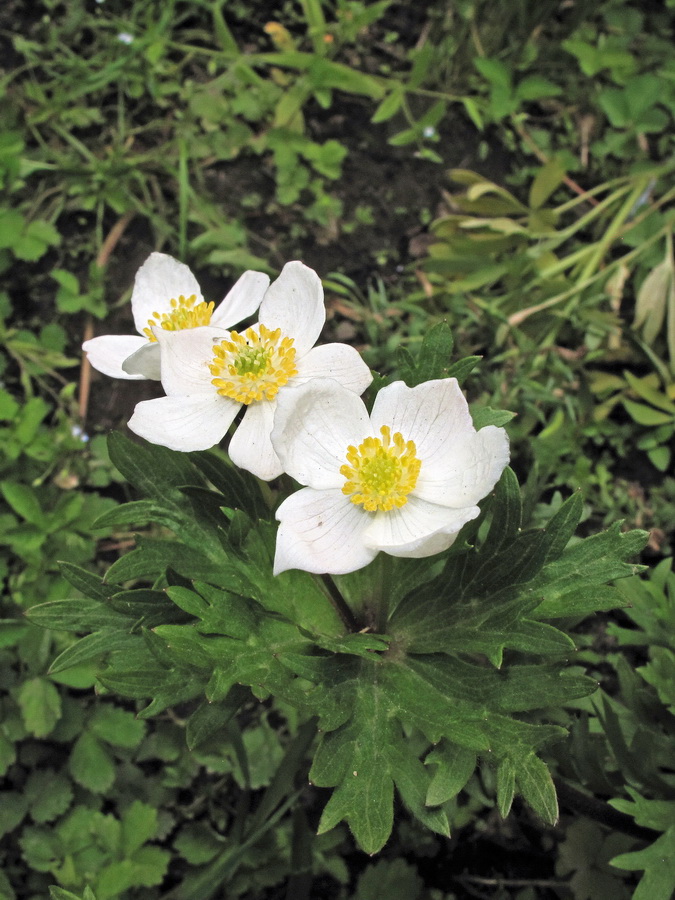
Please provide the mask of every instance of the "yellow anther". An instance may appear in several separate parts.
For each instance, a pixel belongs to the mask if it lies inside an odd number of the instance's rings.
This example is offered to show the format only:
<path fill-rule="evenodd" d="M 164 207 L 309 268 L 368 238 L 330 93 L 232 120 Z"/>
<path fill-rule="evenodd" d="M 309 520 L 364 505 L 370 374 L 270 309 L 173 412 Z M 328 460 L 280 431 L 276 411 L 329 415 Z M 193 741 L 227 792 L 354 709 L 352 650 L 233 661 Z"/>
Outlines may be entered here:
<path fill-rule="evenodd" d="M 194 294 L 187 298 L 181 295 L 176 299 L 170 299 L 171 311 L 167 313 L 152 312 L 153 318 L 148 320 L 148 327 L 144 328 L 144 333 L 152 343 L 157 341 L 152 331 L 152 327 L 160 327 L 169 331 L 175 331 L 194 328 L 200 326 L 209 325 L 214 308 L 214 303 L 202 301 L 198 302 Z"/>
<path fill-rule="evenodd" d="M 209 368 L 214 377 L 212 381 L 219 394 L 247 405 L 260 400 L 272 400 L 278 392 L 297 372 L 295 361 L 296 352 L 291 338 L 282 336 L 280 328 L 272 331 L 261 323 L 248 329 L 242 334 L 232 331 L 227 339 L 218 342 L 214 347 L 214 355 Z"/>
<path fill-rule="evenodd" d="M 399 431 L 392 436 L 389 426 L 382 426 L 380 430 L 382 438 L 367 437 L 357 448 L 350 445 L 347 449 L 347 463 L 341 467 L 340 472 L 346 480 L 341 492 L 349 497 L 352 503 L 363 506 L 366 511 L 387 511 L 404 506 L 407 502 L 407 495 L 415 488 L 422 463 L 417 457 L 414 442 L 405 440 Z"/>

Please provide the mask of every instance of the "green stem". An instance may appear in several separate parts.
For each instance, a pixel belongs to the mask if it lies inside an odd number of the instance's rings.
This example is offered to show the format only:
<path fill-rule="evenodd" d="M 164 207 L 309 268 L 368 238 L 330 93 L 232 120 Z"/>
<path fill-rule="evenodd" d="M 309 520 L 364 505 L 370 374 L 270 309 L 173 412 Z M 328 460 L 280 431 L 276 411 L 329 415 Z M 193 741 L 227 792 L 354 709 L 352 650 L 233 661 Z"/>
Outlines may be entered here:
<path fill-rule="evenodd" d="M 555 782 L 556 791 L 562 806 L 588 817 L 615 831 L 619 831 L 632 837 L 651 842 L 660 836 L 661 832 L 640 825 L 630 816 L 615 809 L 605 802 L 595 797 L 581 791 L 562 779 L 556 777 Z"/>
<path fill-rule="evenodd" d="M 359 625 L 349 605 L 340 592 L 334 581 L 329 575 L 324 574 L 319 576 L 327 592 L 330 601 L 348 631 L 354 633 L 359 631 Z"/>
<path fill-rule="evenodd" d="M 374 579 L 376 585 L 369 604 L 369 619 L 373 631 L 378 634 L 385 634 L 389 615 L 392 574 L 392 558 L 384 553 L 380 553 L 371 565 L 375 572 Z"/>

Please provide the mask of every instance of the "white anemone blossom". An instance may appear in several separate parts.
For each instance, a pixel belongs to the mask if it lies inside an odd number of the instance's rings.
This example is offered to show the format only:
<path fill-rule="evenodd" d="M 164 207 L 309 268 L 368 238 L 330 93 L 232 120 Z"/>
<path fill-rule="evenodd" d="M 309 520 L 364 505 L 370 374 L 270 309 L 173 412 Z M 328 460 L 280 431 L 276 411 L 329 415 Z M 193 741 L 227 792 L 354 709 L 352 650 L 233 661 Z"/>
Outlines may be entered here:
<path fill-rule="evenodd" d="M 271 439 L 285 471 L 305 487 L 288 497 L 279 507 L 274 574 L 294 568 L 320 574 L 346 574 L 367 565 L 381 550 L 393 556 L 422 558 L 443 551 L 452 544 L 462 526 L 479 515 L 478 501 L 491 491 L 509 460 L 508 438 L 503 428 L 489 425 L 476 432 L 465 399 L 455 378 L 429 381 L 412 388 L 398 381 L 379 391 L 370 416 L 360 398 L 327 379 L 317 379 L 280 397 Z"/>
<path fill-rule="evenodd" d="M 229 328 L 255 313 L 269 284 L 270 278 L 262 272 L 248 271 L 242 275 L 219 305 L 205 301 L 197 281 L 188 266 L 163 253 L 153 252 L 137 272 L 131 298 L 131 309 L 138 335 L 103 335 L 84 342 L 83 347 L 91 366 L 110 377 L 129 379 L 160 379 L 160 348 L 153 329 L 159 328 L 166 331 L 175 331 L 207 325 Z"/>
<path fill-rule="evenodd" d="M 278 278 L 268 288 L 260 306 L 258 323 L 240 333 L 207 326 L 172 332 L 153 328 L 161 353 L 161 381 L 167 396 L 138 403 L 128 424 L 130 429 L 147 440 L 179 451 L 205 450 L 221 442 L 243 404 L 247 410 L 230 441 L 228 451 L 233 463 L 266 481 L 276 477 L 284 472 L 270 440 L 277 401 L 290 389 L 318 376 L 333 379 L 332 383 L 354 396 L 363 392 L 372 380 L 372 374 L 355 349 L 341 342 L 314 347 L 325 321 L 325 309 L 321 281 L 316 273 L 298 260 L 286 264 Z"/>

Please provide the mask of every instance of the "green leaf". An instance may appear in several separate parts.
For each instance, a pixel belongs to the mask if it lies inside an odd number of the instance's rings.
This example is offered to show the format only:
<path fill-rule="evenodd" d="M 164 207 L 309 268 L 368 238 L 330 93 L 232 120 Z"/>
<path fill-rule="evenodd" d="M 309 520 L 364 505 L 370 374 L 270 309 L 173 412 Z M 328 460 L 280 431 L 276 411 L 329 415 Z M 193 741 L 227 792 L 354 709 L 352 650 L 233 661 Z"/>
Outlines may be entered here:
<path fill-rule="evenodd" d="M 577 609 L 585 607 L 591 612 L 598 608 L 594 604 L 597 597 L 604 599 L 607 595 L 604 591 L 598 592 L 598 588 L 606 583 L 635 573 L 640 568 L 624 561 L 638 554 L 644 546 L 648 537 L 647 533 L 639 530 L 621 533 L 621 522 L 614 524 L 606 531 L 583 540 L 569 547 L 560 559 L 551 562 L 528 586 L 528 593 L 543 596 L 543 600 L 535 611 L 538 617 L 551 618 L 569 615 L 570 604 L 568 600 L 575 591 L 580 595 L 576 599 Z"/>
<path fill-rule="evenodd" d="M 226 22 L 222 10 L 217 2 L 212 5 L 212 12 L 215 36 L 221 48 L 225 54 L 237 57 L 239 56 L 239 49 L 235 39 L 229 27 Z"/>
<path fill-rule="evenodd" d="M 619 868 L 630 871 L 643 870 L 645 873 L 633 895 L 633 900 L 671 900 L 675 887 L 675 827 L 671 827 L 650 845 L 644 849 L 634 852 L 622 854 L 611 859 L 611 864 Z"/>
<path fill-rule="evenodd" d="M 385 89 L 382 83 L 373 77 L 343 64 L 319 57 L 314 57 L 307 69 L 307 74 L 312 90 L 323 90 L 332 88 L 354 94 L 367 96 L 372 99 L 379 100 L 385 95 Z"/>
<path fill-rule="evenodd" d="M 17 697 L 24 723 L 28 731 L 38 738 L 46 737 L 52 730 L 61 716 L 61 698 L 54 684 L 45 678 L 37 677 L 24 682 L 19 689 Z"/>
<path fill-rule="evenodd" d="M 525 800 L 542 819 L 545 823 L 553 825 L 558 821 L 558 807 L 556 793 L 551 775 L 545 763 L 533 754 L 529 754 L 525 759 L 518 760 L 516 767 L 516 783 Z"/>
<path fill-rule="evenodd" d="M 169 512 L 165 507 L 151 500 L 139 500 L 121 504 L 107 511 L 97 518 L 93 525 L 96 529 L 103 529 L 132 524 L 138 526 L 150 524 L 164 525 L 175 530 L 180 524 L 182 518 L 173 513 Z"/>
<path fill-rule="evenodd" d="M 212 703 L 204 702 L 191 714 L 186 727 L 186 742 L 189 749 L 193 750 L 214 735 L 230 721 L 249 697 L 249 693 L 241 686 L 235 685 L 224 700 L 218 703 Z"/>
<path fill-rule="evenodd" d="M 28 803 L 26 797 L 21 793 L 4 789 L 3 792 L 3 801 L 0 805 L 0 838 L 12 831 L 21 823 L 28 810 Z"/>
<path fill-rule="evenodd" d="M 189 458 L 191 463 L 223 496 L 225 505 L 232 509 L 240 509 L 247 513 L 252 521 L 270 519 L 270 510 L 263 497 L 257 479 L 242 469 L 237 469 L 228 459 L 215 450 L 201 452 L 190 453 Z"/>
<path fill-rule="evenodd" d="M 476 764 L 476 753 L 444 739 L 439 745 L 428 754 L 425 760 L 425 765 L 435 764 L 437 768 L 428 789 L 426 800 L 427 805 L 439 805 L 455 797 L 465 785 L 475 770 Z"/>
<path fill-rule="evenodd" d="M 6 249 L 13 248 L 16 244 L 23 230 L 25 220 L 22 214 L 18 210 L 5 208 L 0 211 L 0 249 Z"/>
<path fill-rule="evenodd" d="M 202 822 L 187 822 L 182 826 L 178 835 L 172 844 L 178 852 L 190 865 L 203 865 L 213 859 L 223 848 L 224 838 L 217 834 L 206 824 Z"/>
<path fill-rule="evenodd" d="M 557 158 L 553 158 L 542 167 L 538 172 L 531 186 L 529 196 L 529 204 L 532 209 L 540 209 L 544 204 L 560 185 L 565 177 L 565 170 L 560 162 Z"/>
<path fill-rule="evenodd" d="M 639 424 L 644 426 L 653 427 L 674 422 L 674 418 L 673 414 L 664 412 L 634 401 L 624 397 L 622 402 L 626 410 L 634 421 Z"/>
<path fill-rule="evenodd" d="M 99 676 L 99 680 L 109 689 L 122 695 L 138 699 L 152 698 L 148 706 L 137 714 L 143 719 L 151 717 L 168 708 L 192 699 L 202 694 L 206 687 L 204 678 L 182 669 L 167 669 L 158 665 L 153 666 L 151 659 L 142 669 L 122 668 L 112 664 Z"/>
<path fill-rule="evenodd" d="M 96 883 L 99 900 L 110 900 L 131 887 L 152 887 L 161 883 L 166 873 L 170 857 L 169 852 L 158 847 L 152 846 L 145 846 L 137 850 L 132 858 L 114 862 L 105 867 L 100 873 Z"/>
<path fill-rule="evenodd" d="M 132 856 L 145 842 L 154 838 L 157 830 L 157 809 L 136 799 L 122 814 L 121 850 L 125 856 Z"/>
<path fill-rule="evenodd" d="M 111 461 L 125 477 L 138 491 L 165 506 L 180 506 L 180 495 L 178 488 L 194 482 L 194 473 L 187 454 L 181 453 L 153 444 L 138 445 L 117 432 L 112 432 L 108 439 L 108 448 Z"/>
<path fill-rule="evenodd" d="M 59 232 L 51 223 L 41 220 L 34 220 L 26 225 L 24 231 L 14 243 L 12 248 L 16 257 L 25 261 L 35 261 L 43 256 L 50 245 L 58 245 L 62 239 Z"/>
<path fill-rule="evenodd" d="M 537 75 L 532 75 L 524 78 L 517 84 L 515 93 L 520 100 L 529 101 L 556 96 L 559 96 L 562 92 L 562 88 L 547 79 Z"/>
<path fill-rule="evenodd" d="M 50 886 L 50 900 L 99 900 L 89 886 L 85 887 L 82 894 L 76 894 L 63 888 L 54 886 Z"/>
<path fill-rule="evenodd" d="M 643 327 L 643 335 L 645 342 L 651 345 L 660 332 L 664 321 L 667 305 L 668 293 L 674 281 L 673 265 L 670 258 L 666 258 L 649 272 L 639 288 L 636 299 L 633 328 Z"/>
<path fill-rule="evenodd" d="M 32 622 L 42 627 L 57 630 L 80 632 L 90 630 L 92 631 L 110 627 L 128 627 L 128 619 L 123 615 L 97 601 L 84 598 L 50 601 L 30 608 L 26 613 L 26 617 Z"/>
<path fill-rule="evenodd" d="M 504 820 L 508 816 L 514 799 L 516 783 L 516 768 L 510 756 L 504 756 L 500 762 L 497 771 L 497 803 L 500 814 Z"/>
<path fill-rule="evenodd" d="M 472 417 L 474 425 L 477 431 L 486 426 L 491 425 L 501 427 L 507 424 L 514 418 L 516 414 L 512 412 L 504 410 L 495 410 L 489 407 L 483 407 L 476 410 L 472 410 Z"/>
<path fill-rule="evenodd" d="M 597 689 L 597 683 L 592 679 L 573 670 L 561 669 L 555 666 L 533 666 L 511 666 L 505 673 L 500 685 L 500 689 L 494 701 L 497 708 L 510 712 L 522 712 L 539 708 L 552 708 L 589 695 Z"/>
<path fill-rule="evenodd" d="M 473 60 L 475 66 L 482 75 L 493 85 L 505 88 L 510 89 L 512 84 L 512 78 L 510 70 L 500 60 L 478 57 Z"/>
<path fill-rule="evenodd" d="M 117 583 L 142 578 L 150 578 L 154 580 L 165 573 L 169 567 L 184 577 L 205 580 L 217 580 L 221 570 L 218 564 L 196 548 L 179 541 L 169 540 L 162 541 L 140 536 L 137 540 L 137 547 L 115 561 L 110 567 L 106 575 L 107 582 Z"/>
<path fill-rule="evenodd" d="M 406 900 L 420 900 L 424 895 L 425 884 L 414 866 L 402 859 L 389 860 L 381 859 L 369 865 L 359 877 L 354 900 L 382 900 L 382 898 L 400 897 Z"/>
<path fill-rule="evenodd" d="M 675 404 L 669 398 L 666 393 L 656 390 L 653 386 L 653 380 L 650 384 L 650 378 L 637 378 L 630 372 L 625 370 L 623 374 L 626 381 L 635 392 L 644 400 L 662 410 L 671 414 L 672 420 L 675 425 Z"/>
<path fill-rule="evenodd" d="M 6 648 L 14 646 L 22 640 L 30 629 L 30 625 L 20 620 L 10 619 L 0 620 L 0 648 Z"/>
<path fill-rule="evenodd" d="M 405 86 L 399 83 L 397 83 L 387 96 L 384 97 L 371 118 L 371 122 L 375 124 L 386 121 L 393 117 L 399 110 L 405 98 Z"/>
<path fill-rule="evenodd" d="M 376 853 L 388 839 L 393 821 L 394 785 L 412 813 L 429 827 L 441 833 L 448 833 L 447 821 L 441 811 L 427 808 L 425 802 L 430 781 L 428 773 L 404 737 L 400 725 L 392 715 L 405 701 L 400 692 L 390 693 L 392 685 L 381 680 L 387 674 L 379 664 L 361 661 L 352 665 L 348 693 L 344 698 L 349 707 L 349 720 L 324 736 L 315 757 L 309 779 L 321 786 L 336 786 L 335 790 L 324 810 L 318 827 L 321 834 L 346 819 L 359 845 L 367 852 Z"/>
<path fill-rule="evenodd" d="M 45 531 L 45 514 L 41 508 L 36 494 L 29 485 L 4 480 L 0 484 L 0 491 L 11 508 L 22 518 L 27 522 Z"/>
<path fill-rule="evenodd" d="M 411 387 L 426 381 L 447 377 L 450 369 L 454 344 L 452 332 L 447 322 L 440 322 L 432 327 L 424 336 L 414 367 L 405 364 L 405 357 L 399 357 L 399 363 L 403 380 Z"/>
<path fill-rule="evenodd" d="M 28 803 L 31 817 L 37 823 L 50 822 L 63 814 L 69 807 L 73 797 L 73 790 L 70 780 L 60 773 L 56 772 L 52 769 L 35 769 L 29 776 L 24 787 L 25 797 Z"/>
<path fill-rule="evenodd" d="M 668 470 L 671 459 L 671 452 L 669 447 L 662 446 L 660 447 L 656 447 L 647 451 L 648 457 L 653 466 L 661 472 L 664 473 Z"/>
<path fill-rule="evenodd" d="M 70 584 L 86 596 L 94 600 L 98 600 L 104 603 L 116 590 L 104 584 L 101 578 L 90 572 L 80 567 L 68 562 L 60 562 L 59 568 L 62 574 Z"/>
<path fill-rule="evenodd" d="M 115 766 L 111 755 L 93 733 L 85 730 L 74 744 L 69 761 L 69 769 L 75 781 L 92 792 L 104 794 L 111 788 L 115 778 Z"/>
<path fill-rule="evenodd" d="M 480 361 L 482 357 L 476 356 L 470 356 L 457 361 L 450 366 L 447 371 L 447 377 L 454 377 L 461 385 L 466 378 Z M 509 419 L 512 417 L 509 414 Z"/>
<path fill-rule="evenodd" d="M 89 723 L 90 730 L 100 739 L 114 746 L 131 749 L 138 746 L 145 735 L 146 729 L 145 723 L 139 720 L 130 712 L 109 703 L 99 705 Z"/>
<path fill-rule="evenodd" d="M 127 618 L 127 626 L 130 618 L 133 622 L 141 622 L 147 627 L 179 621 L 183 621 L 187 618 L 181 615 L 167 600 L 166 592 L 149 589 L 133 589 L 116 593 L 108 601 L 109 607 Z"/>
<path fill-rule="evenodd" d="M 56 674 L 99 658 L 113 651 L 123 651 L 132 648 L 137 645 L 138 637 L 110 628 L 106 628 L 83 637 L 59 654 L 50 666 L 49 673 Z"/>

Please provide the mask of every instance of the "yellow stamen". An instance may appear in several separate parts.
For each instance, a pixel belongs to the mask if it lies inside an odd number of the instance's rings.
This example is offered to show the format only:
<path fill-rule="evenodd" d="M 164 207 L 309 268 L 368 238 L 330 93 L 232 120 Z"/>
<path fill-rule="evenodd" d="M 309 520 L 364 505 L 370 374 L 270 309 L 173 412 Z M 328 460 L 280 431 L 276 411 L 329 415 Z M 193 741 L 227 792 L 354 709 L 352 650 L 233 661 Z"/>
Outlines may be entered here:
<path fill-rule="evenodd" d="M 152 327 L 160 327 L 169 331 L 175 331 L 209 325 L 215 304 L 211 302 L 207 303 L 203 301 L 197 302 L 196 295 L 192 295 L 187 298 L 181 295 L 176 299 L 171 299 L 170 304 L 172 308 L 170 312 L 164 313 L 153 312 L 153 318 L 148 320 L 148 327 L 144 328 L 144 333 L 152 343 L 157 341 L 152 331 Z"/>
<path fill-rule="evenodd" d="M 388 511 L 395 507 L 399 508 L 407 504 L 407 495 L 415 488 L 422 463 L 416 456 L 416 447 L 413 441 L 405 441 L 401 433 L 397 431 L 392 438 L 389 426 L 381 426 L 382 439 L 368 436 L 357 448 L 350 445 L 347 450 L 347 463 L 341 467 L 340 473 L 347 479 L 342 489 L 343 494 L 348 495 L 352 503 L 363 506 L 366 511 Z"/>
<path fill-rule="evenodd" d="M 280 328 L 273 331 L 260 324 L 247 329 L 242 335 L 232 330 L 228 340 L 223 340 L 214 345 L 214 356 L 209 367 L 214 377 L 212 381 L 219 394 L 247 405 L 256 401 L 273 399 L 281 388 L 298 372 L 295 363 L 296 352 L 292 338 L 282 336 Z"/>

